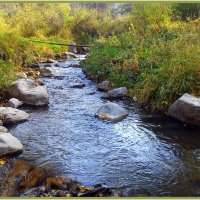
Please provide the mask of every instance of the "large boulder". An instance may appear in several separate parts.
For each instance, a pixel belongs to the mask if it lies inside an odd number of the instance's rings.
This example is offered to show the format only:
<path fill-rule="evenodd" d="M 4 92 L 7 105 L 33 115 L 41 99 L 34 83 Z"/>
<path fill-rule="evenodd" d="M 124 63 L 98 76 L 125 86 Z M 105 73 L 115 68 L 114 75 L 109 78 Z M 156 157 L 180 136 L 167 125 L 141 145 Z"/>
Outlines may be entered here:
<path fill-rule="evenodd" d="M 127 115 L 128 117 L 128 111 L 123 108 L 117 104 L 115 103 L 110 102 L 108 103 L 107 103 L 101 106 L 97 111 L 95 115 L 97 117 L 101 119 L 105 119 L 113 121 L 117 121 L 122 119 L 126 117 Z"/>
<path fill-rule="evenodd" d="M 10 154 L 9 155 L 16 153 L 18 153 L 23 151 L 23 146 L 19 140 L 11 134 L 9 133 L 1 133 L 0 131 L 0 156 L 6 155 Z"/>
<path fill-rule="evenodd" d="M 19 99 L 14 98 L 11 98 L 8 102 L 8 104 L 7 102 L 8 107 L 16 108 L 20 107 L 23 103 L 24 102 L 17 100 Z"/>
<path fill-rule="evenodd" d="M 32 80 L 28 79 L 21 79 L 19 80 L 14 82 L 11 86 L 9 91 L 10 95 L 11 96 L 20 100 L 27 104 L 32 105 L 38 106 L 47 105 L 49 102 L 49 96 L 47 91 L 44 87 L 40 86 Z"/>
<path fill-rule="evenodd" d="M 53 73 L 51 69 L 44 67 L 40 69 L 40 75 L 44 77 L 49 77 L 53 76 Z"/>
<path fill-rule="evenodd" d="M 173 103 L 170 107 L 168 111 L 168 114 L 172 117 L 177 119 L 185 123 L 193 125 L 197 125 L 200 126 L 200 98 L 197 98 L 186 93 L 185 94 Z"/>
<path fill-rule="evenodd" d="M 109 99 L 114 98 L 122 98 L 126 96 L 127 96 L 127 88 L 125 87 L 121 87 L 119 88 L 118 88 L 111 90 L 103 95 L 102 98 L 109 98 L 107 99 L 111 98 Z"/>
<path fill-rule="evenodd" d="M 104 81 L 100 83 L 97 85 L 98 90 L 107 92 L 109 89 L 109 81 Z"/>
<path fill-rule="evenodd" d="M 26 121 L 28 120 L 30 115 L 24 111 L 17 109 L 9 107 L 0 107 L 0 118 L 3 122 L 3 124 L 13 124 Z"/>

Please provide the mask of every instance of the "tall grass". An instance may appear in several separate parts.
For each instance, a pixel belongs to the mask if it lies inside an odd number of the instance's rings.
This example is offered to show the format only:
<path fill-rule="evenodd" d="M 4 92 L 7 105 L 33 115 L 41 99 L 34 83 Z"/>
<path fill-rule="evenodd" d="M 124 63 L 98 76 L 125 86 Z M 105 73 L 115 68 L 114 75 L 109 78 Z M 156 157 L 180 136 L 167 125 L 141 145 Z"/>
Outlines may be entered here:
<path fill-rule="evenodd" d="M 55 52 L 61 52 L 66 50 L 65 48 L 53 45 L 47 45 L 30 42 L 29 39 L 36 39 L 47 41 L 65 43 L 92 44 L 92 46 L 89 59 L 84 63 L 84 67 L 89 75 L 97 81 L 108 80 L 113 84 L 113 87 L 126 86 L 129 90 L 129 95 L 137 97 L 139 103 L 150 105 L 151 109 L 163 110 L 167 109 L 171 104 L 175 100 L 184 93 L 188 92 L 196 96 L 200 96 L 200 77 L 199 73 L 200 47 L 200 19 L 181 21 L 178 15 L 174 15 L 174 5 L 167 3 L 134 3 L 131 13 L 121 16 L 114 16 L 110 9 L 101 10 L 71 7 L 68 3 L 63 4 L 55 3 L 17 3 L 15 4 L 1 4 L 0 15 L 0 58 L 1 62 L 0 83 L 0 87 L 1 91 L 5 91 L 17 71 L 22 70 L 21 66 L 25 66 L 37 61 L 43 57 L 52 57 Z M 35 57 L 37 52 L 41 57 Z"/>
<path fill-rule="evenodd" d="M 122 34 L 98 41 L 95 48 L 92 49 L 90 58 L 85 62 L 84 66 L 90 75 L 95 76 L 97 81 L 108 79 L 116 86 L 128 86 L 131 96 L 136 96 L 139 103 L 148 105 L 155 110 L 165 110 L 179 97 L 186 92 L 200 97 L 200 62 L 200 32 L 199 19 L 187 22 L 177 21 L 172 20 L 173 7 L 169 4 L 154 3 L 156 4 L 137 4 L 130 16 L 128 22 L 129 30 Z"/>

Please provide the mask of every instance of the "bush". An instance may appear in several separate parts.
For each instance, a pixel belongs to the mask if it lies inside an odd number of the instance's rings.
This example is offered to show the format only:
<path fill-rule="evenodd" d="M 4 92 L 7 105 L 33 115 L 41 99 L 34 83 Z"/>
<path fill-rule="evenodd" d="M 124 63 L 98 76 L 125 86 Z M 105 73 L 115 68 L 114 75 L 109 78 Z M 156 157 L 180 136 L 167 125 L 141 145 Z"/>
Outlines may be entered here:
<path fill-rule="evenodd" d="M 100 40 L 92 50 L 90 58 L 85 62 L 84 66 L 90 75 L 95 76 L 97 81 L 107 79 L 114 83 L 115 86 L 124 86 L 128 87 L 131 95 L 137 97 L 139 103 L 149 105 L 152 109 L 161 110 L 165 110 L 178 98 L 186 92 L 200 97 L 200 63 L 199 34 L 200 30 L 199 25 L 199 20 L 191 21 L 186 23 L 179 21 L 172 21 L 172 16 L 173 10 L 171 4 L 140 4 L 135 5 L 132 13 L 129 19 L 129 31 L 124 33 Z"/>
<path fill-rule="evenodd" d="M 7 89 L 12 81 L 15 80 L 14 71 L 13 65 L 10 63 L 6 63 L 5 61 L 1 60 L 0 61 L 0 95 L 2 100 L 4 98 L 4 94 Z"/>

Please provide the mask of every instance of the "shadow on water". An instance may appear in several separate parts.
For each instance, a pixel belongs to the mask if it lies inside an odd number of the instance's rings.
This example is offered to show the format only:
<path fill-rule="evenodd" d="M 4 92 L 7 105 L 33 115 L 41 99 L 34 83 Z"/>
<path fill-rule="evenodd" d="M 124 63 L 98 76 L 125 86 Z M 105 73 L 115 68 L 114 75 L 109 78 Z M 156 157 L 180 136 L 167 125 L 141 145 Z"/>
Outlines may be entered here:
<path fill-rule="evenodd" d="M 69 62 L 58 63 L 57 67 L 52 67 L 55 77 L 53 78 L 42 78 L 48 90 L 51 98 L 49 107 L 33 108 L 27 106 L 22 108 L 31 114 L 31 119 L 27 122 L 11 127 L 10 130 L 16 137 L 20 139 L 25 147 L 25 151 L 19 157 L 25 160 L 30 161 L 39 166 L 51 167 L 55 169 L 55 173 L 77 180 L 88 186 L 100 183 L 105 183 L 111 186 L 125 186 L 124 195 L 131 196 L 192 196 L 199 195 L 200 189 L 200 128 L 189 126 L 167 117 L 159 114 L 147 112 L 128 99 L 114 101 L 121 105 L 129 111 L 129 116 L 121 122 L 113 123 L 100 120 L 94 117 L 95 112 L 101 105 L 107 101 L 100 98 L 103 93 L 96 91 L 96 85 L 91 81 L 87 79 L 80 68 L 68 67 L 73 63 L 77 63 L 80 61 L 67 61 Z M 85 83 L 86 87 L 79 89 L 70 87 L 71 84 L 77 80 Z"/>

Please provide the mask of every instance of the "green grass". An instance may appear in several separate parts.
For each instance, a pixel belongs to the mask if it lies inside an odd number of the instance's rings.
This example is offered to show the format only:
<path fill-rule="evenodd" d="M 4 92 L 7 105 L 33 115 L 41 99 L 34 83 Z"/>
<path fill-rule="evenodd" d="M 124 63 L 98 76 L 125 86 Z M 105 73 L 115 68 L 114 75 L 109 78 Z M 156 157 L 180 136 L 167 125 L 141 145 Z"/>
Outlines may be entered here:
<path fill-rule="evenodd" d="M 125 16 L 113 17 L 109 9 L 104 12 L 93 9 L 89 10 L 82 8 L 77 8 L 71 9 L 70 4 L 42 4 L 38 3 L 28 4 L 25 3 L 21 4 L 4 4 L 0 12 L 0 58 L 1 62 L 0 83 L 0 88 L 2 92 L 6 91 L 15 74 L 30 64 L 41 60 L 42 58 L 53 57 L 54 53 L 66 51 L 67 47 L 32 42 L 28 40 L 35 40 L 62 43 L 92 44 L 92 46 L 89 58 L 83 64 L 85 69 L 90 76 L 98 82 L 105 80 L 109 80 L 114 87 L 124 86 L 128 88 L 130 96 L 135 96 L 141 104 L 149 105 L 152 109 L 161 110 L 165 110 L 178 98 L 186 92 L 196 96 L 200 96 L 200 66 L 199 62 L 200 58 L 200 19 L 193 20 L 179 21 L 175 8 L 169 3 L 135 3 L 131 12 Z M 35 53 L 40 54 L 39 58 L 35 56 Z"/>
<path fill-rule="evenodd" d="M 14 69 L 12 64 L 11 63 L 7 63 L 2 60 L 0 60 L 0 94 L 1 98 L 3 98 L 6 91 L 12 81 L 15 80 Z"/>
<path fill-rule="evenodd" d="M 132 29 L 120 35 L 111 37 L 98 41 L 92 49 L 90 58 L 84 63 L 84 67 L 90 76 L 96 79 L 96 81 L 101 81 L 107 79 L 113 83 L 113 87 L 126 86 L 129 90 L 130 96 L 135 96 L 140 104 L 149 105 L 151 109 L 165 111 L 178 98 L 186 92 L 198 97 L 200 96 L 200 40 L 200 20 L 198 19 L 194 21 L 184 22 L 178 21 L 176 22 L 167 20 L 167 23 L 160 24 L 152 26 L 152 23 L 148 22 L 150 26 L 146 26 L 144 30 L 140 29 L 145 24 L 138 24 L 138 21 L 132 21 L 134 24 Z M 172 12 L 166 12 L 170 14 Z M 115 47 L 117 44 L 118 48 Z"/>

